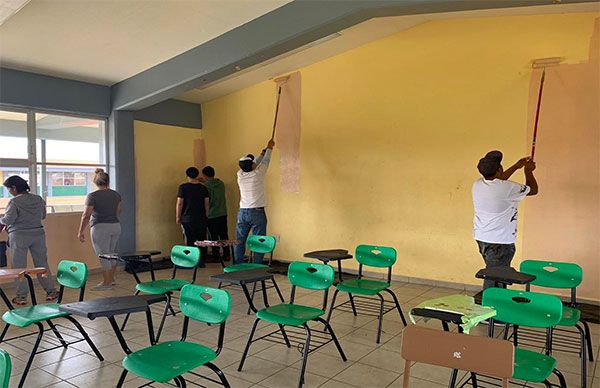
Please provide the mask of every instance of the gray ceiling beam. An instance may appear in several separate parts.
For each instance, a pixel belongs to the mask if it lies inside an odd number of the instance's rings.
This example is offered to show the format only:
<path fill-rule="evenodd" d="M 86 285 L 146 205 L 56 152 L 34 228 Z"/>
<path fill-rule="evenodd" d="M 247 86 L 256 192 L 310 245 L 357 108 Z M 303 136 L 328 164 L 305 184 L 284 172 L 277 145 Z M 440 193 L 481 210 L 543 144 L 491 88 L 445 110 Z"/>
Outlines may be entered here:
<path fill-rule="evenodd" d="M 554 4 L 552 0 L 296 0 L 198 46 L 112 86 L 111 93 L 113 110 L 139 110 L 168 99 L 174 98 L 191 89 L 198 88 L 233 74 L 238 71 L 255 65 L 372 18 L 379 17 L 518 7 L 545 5 Z M 562 0 L 561 4 L 572 3 L 598 2 L 598 0 Z"/>

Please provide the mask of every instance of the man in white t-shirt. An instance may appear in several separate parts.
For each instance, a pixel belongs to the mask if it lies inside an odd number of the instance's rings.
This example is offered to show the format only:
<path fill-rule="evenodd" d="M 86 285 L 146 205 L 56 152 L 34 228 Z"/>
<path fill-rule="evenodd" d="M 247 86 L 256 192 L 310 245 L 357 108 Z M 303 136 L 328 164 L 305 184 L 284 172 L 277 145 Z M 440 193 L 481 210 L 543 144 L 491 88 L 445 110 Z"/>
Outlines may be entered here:
<path fill-rule="evenodd" d="M 493 267 L 509 267 L 515 253 L 515 244 L 517 233 L 518 204 L 527 196 L 532 196 L 538 194 L 538 186 L 533 173 L 536 167 L 535 162 L 528 157 L 521 159 L 505 171 L 501 165 L 503 154 L 499 151 L 491 151 L 486 154 L 484 158 L 480 159 L 477 167 L 483 178 L 474 182 L 472 189 L 474 208 L 474 237 L 477 242 L 481 254 L 486 264 L 486 268 Z M 513 173 L 520 168 L 524 168 L 526 184 L 522 185 L 508 180 Z M 492 287 L 495 282 L 488 280 L 484 280 L 484 289 Z"/>
<path fill-rule="evenodd" d="M 255 158 L 251 155 L 247 155 L 239 160 L 240 169 L 237 173 L 237 179 L 240 192 L 240 208 L 238 212 L 236 231 L 236 238 L 238 241 L 234 248 L 234 263 L 237 264 L 243 262 L 245 253 L 245 247 L 246 241 L 251 229 L 254 235 L 266 235 L 267 221 L 265 210 L 267 203 L 265 189 L 265 179 L 273 148 L 275 144 L 271 138 L 259 157 Z M 262 263 L 264 254 L 255 253 L 253 258 L 255 263 Z"/>

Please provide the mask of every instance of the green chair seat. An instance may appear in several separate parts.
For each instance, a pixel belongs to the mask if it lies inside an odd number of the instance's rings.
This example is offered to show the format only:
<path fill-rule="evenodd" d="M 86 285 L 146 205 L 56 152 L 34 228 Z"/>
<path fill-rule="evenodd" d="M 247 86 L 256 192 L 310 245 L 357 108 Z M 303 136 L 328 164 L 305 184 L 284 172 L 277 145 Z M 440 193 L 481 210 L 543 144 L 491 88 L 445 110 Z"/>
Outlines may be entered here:
<path fill-rule="evenodd" d="M 138 291 L 150 294 L 163 294 L 174 291 L 178 291 L 186 285 L 189 284 L 189 281 L 178 279 L 163 279 L 159 280 L 140 283 L 135 286 Z"/>
<path fill-rule="evenodd" d="M 355 294 L 362 295 L 375 295 L 380 292 L 388 288 L 390 284 L 386 282 L 367 279 L 352 279 L 350 280 L 346 280 L 338 284 L 336 287 L 339 291 Z"/>
<path fill-rule="evenodd" d="M 122 363 L 123 368 L 141 377 L 158 382 L 166 382 L 207 363 L 217 358 L 217 354 L 211 349 L 205 346 L 195 343 L 176 341 L 169 341 L 139 350 L 125 357 Z"/>
<path fill-rule="evenodd" d="M 68 316 L 71 314 L 59 310 L 59 304 L 55 303 L 50 304 L 44 304 L 36 305 L 10 310 L 4 313 L 2 317 L 3 321 L 8 324 L 23 328 L 39 322 L 42 322 L 51 319 Z"/>
<path fill-rule="evenodd" d="M 280 304 L 260 310 L 256 313 L 257 318 L 266 321 L 277 324 L 285 325 L 300 326 L 307 322 L 317 318 L 325 314 L 324 310 L 308 306 L 289 304 Z"/>
<path fill-rule="evenodd" d="M 520 380 L 538 383 L 544 382 L 552 373 L 556 365 L 556 360 L 552 357 L 536 352 L 518 348 L 515 348 L 514 360 L 514 369 L 513 378 Z"/>
<path fill-rule="evenodd" d="M 581 318 L 581 311 L 575 308 L 565 306 L 563 309 L 562 318 L 557 325 L 560 326 L 573 326 L 577 325 Z"/>
<path fill-rule="evenodd" d="M 225 273 L 229 273 L 234 272 L 246 270 L 260 268 L 268 268 L 268 265 L 263 264 L 249 263 L 240 263 L 242 264 L 238 264 L 227 266 L 223 269 Z"/>

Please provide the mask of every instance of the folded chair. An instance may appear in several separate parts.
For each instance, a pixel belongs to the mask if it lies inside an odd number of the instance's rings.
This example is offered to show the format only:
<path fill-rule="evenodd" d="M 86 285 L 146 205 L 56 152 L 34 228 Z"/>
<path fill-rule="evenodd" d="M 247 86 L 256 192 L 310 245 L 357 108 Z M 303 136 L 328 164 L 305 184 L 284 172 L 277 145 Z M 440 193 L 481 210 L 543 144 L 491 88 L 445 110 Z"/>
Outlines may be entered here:
<path fill-rule="evenodd" d="M 177 272 L 177 268 L 193 269 L 193 274 L 192 283 L 194 283 L 196 278 L 198 265 L 200 258 L 200 248 L 177 245 L 171 249 L 171 260 L 173 264 L 172 274 L 170 279 L 162 279 L 138 283 L 136 286 L 135 296 L 141 293 L 152 295 L 161 295 L 166 297 L 166 302 L 165 307 L 158 330 L 155 337 L 158 343 L 161 333 L 163 329 L 166 317 L 169 310 L 175 315 L 171 305 L 171 299 L 173 292 L 181 290 L 186 285 L 191 283 L 188 280 L 176 279 Z M 127 314 L 120 330 L 124 330 L 130 314 Z"/>
<path fill-rule="evenodd" d="M 8 388 L 11 372 L 11 362 L 10 355 L 4 350 L 0 349 L 0 388 Z"/>
<path fill-rule="evenodd" d="M 401 354 L 405 361 L 403 380 L 403 388 L 409 388 L 410 370 L 412 362 L 422 363 L 450 368 L 456 370 L 470 371 L 472 376 L 477 373 L 502 379 L 502 388 L 508 388 L 509 378 L 513 376 L 514 353 L 514 346 L 509 341 L 450 332 L 431 329 L 414 325 L 410 325 L 403 330 L 403 336 Z M 456 374 L 448 386 L 452 388 L 456 386 Z"/>
<path fill-rule="evenodd" d="M 587 322 L 581 320 L 581 312 L 577 307 L 576 294 L 576 290 L 583 280 L 583 269 L 578 265 L 574 263 L 531 260 L 524 260 L 520 266 L 520 271 L 524 273 L 536 276 L 535 280 L 526 286 L 528 292 L 531 285 L 548 288 L 563 289 L 571 289 L 571 299 L 568 306 L 563 306 L 562 319 L 557 325 L 559 327 L 573 327 L 577 329 L 580 337 L 578 353 L 581 359 L 581 382 L 582 388 L 585 388 L 587 384 L 587 358 L 591 363 L 593 360 L 593 351 L 589 326 Z M 567 342 L 565 337 L 561 342 Z M 560 329 L 560 331 L 567 332 L 567 330 Z"/>
<path fill-rule="evenodd" d="M 482 305 L 494 308 L 497 313 L 495 317 L 491 318 L 488 328 L 490 337 L 494 337 L 494 319 L 517 327 L 521 326 L 546 329 L 546 354 L 524 349 L 517 346 L 517 335 L 513 336 L 515 347 L 514 379 L 537 383 L 542 383 L 549 388 L 553 386 L 547 380 L 550 375 L 555 374 L 559 381 L 561 388 L 567 388 L 565 379 L 561 372 L 556 368 L 557 362 L 551 355 L 553 327 L 562 320 L 562 302 L 558 297 L 550 295 L 532 292 L 528 292 L 498 288 L 489 288 L 483 291 Z"/>
<path fill-rule="evenodd" d="M 258 324 L 260 320 L 278 325 L 288 348 L 292 347 L 285 332 L 284 326 L 304 327 L 306 337 L 302 353 L 302 363 L 298 387 L 302 386 L 304 382 L 304 377 L 308 356 L 310 352 L 311 332 L 307 322 L 314 321 L 322 323 L 335 344 L 343 362 L 347 360 L 345 355 L 328 321 L 322 319 L 327 305 L 328 290 L 333 283 L 335 272 L 329 265 L 300 262 L 292 262 L 288 269 L 288 278 L 292 286 L 289 305 L 284 303 L 267 307 L 258 311 L 239 365 L 238 371 L 241 371 L 246 358 Z M 313 290 L 324 290 L 323 308 L 294 304 L 295 291 L 297 287 Z"/>
<path fill-rule="evenodd" d="M 376 315 L 379 319 L 376 343 L 380 343 L 382 328 L 383 316 L 388 312 L 397 309 L 400 315 L 403 325 L 407 325 L 402 309 L 395 294 L 390 288 L 392 268 L 396 260 L 397 254 L 395 248 L 369 245 L 360 245 L 356 248 L 355 257 L 359 264 L 359 271 L 358 278 L 354 279 L 345 280 L 337 284 L 333 297 L 327 320 L 329 322 L 334 309 L 348 303 L 344 302 L 336 307 L 335 303 L 338 292 L 344 292 L 348 294 L 353 314 L 357 316 L 357 311 L 353 295 L 360 295 L 364 301 L 363 307 L 368 308 L 368 304 L 377 301 L 372 297 L 376 295 L 379 299 L 379 308 Z M 387 268 L 387 281 L 365 279 L 362 274 L 363 266 L 367 266 L 379 268 Z M 385 300 L 382 294 L 383 291 L 391 295 L 394 302 L 394 307 L 390 308 L 385 308 Z"/>
<path fill-rule="evenodd" d="M 67 348 L 68 344 L 63 338 L 51 320 L 58 318 L 65 318 L 73 323 L 100 361 L 104 360 L 101 354 L 78 321 L 73 318 L 70 313 L 64 312 L 59 309 L 64 293 L 65 287 L 80 290 L 79 301 L 83 301 L 87 276 L 87 266 L 83 263 L 73 261 L 63 260 L 58 265 L 56 278 L 60 286 L 58 299 L 56 303 L 37 304 L 32 278 L 27 274 L 25 274 L 30 290 L 32 305 L 27 307 L 15 308 L 11 308 L 3 314 L 2 319 L 6 324 L 4 329 L 0 337 L 0 344 L 6 334 L 10 325 L 25 328 L 35 324 L 38 329 L 38 335 L 19 383 L 19 387 L 23 387 L 28 373 L 36 354 L 44 352 L 44 350 L 38 352 L 39 346 L 44 334 L 44 328 L 43 323 L 46 322 L 63 347 Z"/>
<path fill-rule="evenodd" d="M 185 387 L 186 383 L 183 374 L 189 373 L 199 377 L 206 377 L 191 371 L 201 366 L 206 366 L 217 374 L 222 385 L 226 387 L 230 386 L 224 374 L 217 366 L 212 363 L 218 356 L 223 346 L 226 320 L 230 314 L 231 304 L 231 297 L 227 291 L 198 285 L 187 284 L 180 290 L 179 307 L 184 316 L 181 340 L 165 342 L 142 349 L 126 356 L 123 360 L 122 365 L 124 369 L 116 387 L 122 387 L 128 372 L 153 382 L 166 383 L 173 380 L 178 387 Z M 215 350 L 210 347 L 195 343 L 186 341 L 190 320 L 211 324 L 220 325 L 217 346 Z"/>

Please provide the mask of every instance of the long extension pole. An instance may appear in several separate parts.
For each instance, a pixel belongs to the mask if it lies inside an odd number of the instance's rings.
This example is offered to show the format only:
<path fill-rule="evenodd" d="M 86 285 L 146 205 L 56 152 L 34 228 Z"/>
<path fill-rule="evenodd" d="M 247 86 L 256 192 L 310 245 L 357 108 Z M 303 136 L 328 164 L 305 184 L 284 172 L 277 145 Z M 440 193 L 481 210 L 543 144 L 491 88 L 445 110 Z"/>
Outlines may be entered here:
<path fill-rule="evenodd" d="M 543 89 L 545 77 L 545 69 L 544 69 L 541 77 L 539 90 L 537 104 L 535 120 L 534 127 L 532 145 L 531 156 L 531 160 L 535 159 L 534 158 L 536 145 L 536 140 L 537 136 L 539 119 L 541 104 Z"/>
<path fill-rule="evenodd" d="M 278 88 L 277 100 L 276 107 L 275 115 L 273 125 L 272 131 L 272 135 L 271 140 L 274 140 L 275 132 L 277 123 L 278 113 L 280 101 L 282 87 L 281 84 Z"/>

